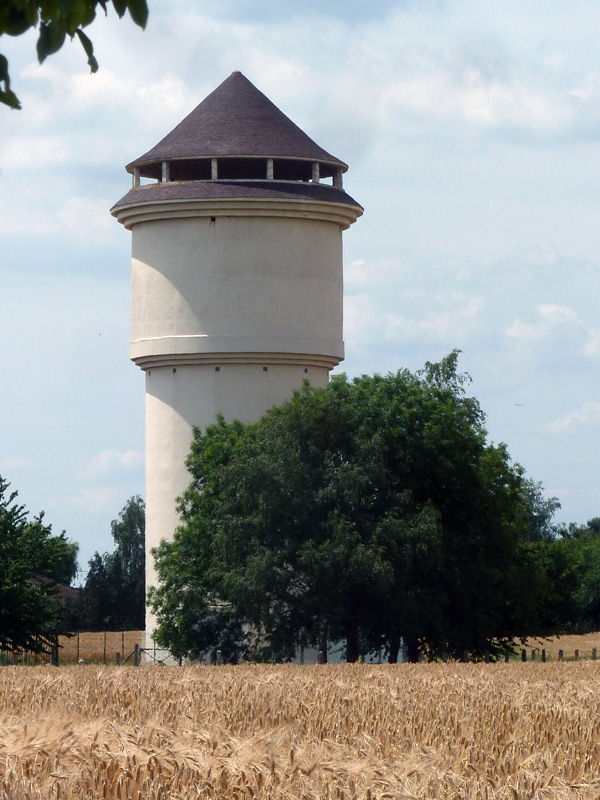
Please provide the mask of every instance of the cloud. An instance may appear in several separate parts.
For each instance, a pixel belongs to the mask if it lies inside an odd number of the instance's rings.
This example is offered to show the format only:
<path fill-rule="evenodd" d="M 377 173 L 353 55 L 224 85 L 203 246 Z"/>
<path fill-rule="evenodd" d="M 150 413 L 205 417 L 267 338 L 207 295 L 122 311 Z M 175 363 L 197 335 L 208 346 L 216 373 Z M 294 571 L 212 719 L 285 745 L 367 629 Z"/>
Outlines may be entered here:
<path fill-rule="evenodd" d="M 386 86 L 377 106 L 380 122 L 393 125 L 398 115 L 417 114 L 424 122 L 427 118 L 433 123 L 442 119 L 452 120 L 482 131 L 506 128 L 520 128 L 534 132 L 561 131 L 572 123 L 575 112 L 563 96 L 554 95 L 532 82 L 531 86 L 508 76 L 486 76 L 475 63 L 458 70 L 440 60 L 432 60 L 428 63 L 403 64 L 402 74 Z"/>
<path fill-rule="evenodd" d="M 505 331 L 506 336 L 514 340 L 521 345 L 550 343 L 555 351 L 594 359 L 600 356 L 600 330 L 593 328 L 588 328 L 577 312 L 569 307 L 553 304 L 541 304 L 536 307 L 537 318 L 532 321 L 524 321 L 517 316 Z"/>
<path fill-rule="evenodd" d="M 26 469 L 32 466 L 32 462 L 26 458 L 20 457 L 11 457 L 0 460 L 0 473 L 5 474 L 13 471 Z"/>
<path fill-rule="evenodd" d="M 575 434 L 591 428 L 595 428 L 600 427 L 600 402 L 596 401 L 587 401 L 582 404 L 580 408 L 570 412 L 541 427 L 547 431 L 556 434 Z"/>
<path fill-rule="evenodd" d="M 95 513 L 106 511 L 110 511 L 112 513 L 117 506 L 122 493 L 120 489 L 115 487 L 100 486 L 82 490 L 75 496 L 66 501 L 55 504 L 89 511 Z"/>
<path fill-rule="evenodd" d="M 416 309 L 422 313 L 407 315 L 392 313 L 387 315 L 384 335 L 386 339 L 415 339 L 432 342 L 444 342 L 451 341 L 457 346 L 464 343 L 480 325 L 483 313 L 486 307 L 486 299 L 482 296 L 455 292 L 427 294 L 423 292 L 418 293 L 414 292 L 406 292 L 404 305 L 409 307 L 415 304 L 415 300 L 420 301 Z"/>
<path fill-rule="evenodd" d="M 113 449 L 108 449 L 93 457 L 89 462 L 85 470 L 79 473 L 79 478 L 86 480 L 95 480 L 99 478 L 106 478 L 116 474 L 136 470 L 144 464 L 144 457 L 142 453 L 133 450 L 121 451 Z"/>
<path fill-rule="evenodd" d="M 109 247 L 118 246 L 115 222 L 108 212 L 112 203 L 108 198 L 95 199 L 52 190 L 50 183 L 40 182 L 35 193 L 26 187 L 14 202 L 0 200 L 0 235 L 17 239 L 21 237 L 45 239 L 56 236 L 63 240 L 68 240 L 69 244 L 80 244 L 88 247 L 102 245 Z"/>

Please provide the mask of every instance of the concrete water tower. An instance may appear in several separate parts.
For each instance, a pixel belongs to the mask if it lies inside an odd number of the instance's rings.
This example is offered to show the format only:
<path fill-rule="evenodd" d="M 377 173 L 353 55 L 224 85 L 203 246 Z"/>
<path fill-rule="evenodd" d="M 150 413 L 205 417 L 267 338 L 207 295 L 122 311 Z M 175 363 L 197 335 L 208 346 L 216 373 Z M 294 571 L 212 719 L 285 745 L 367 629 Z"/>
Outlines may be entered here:
<path fill-rule="evenodd" d="M 148 586 L 157 583 L 150 551 L 162 538 L 171 537 L 178 523 L 175 501 L 191 481 L 183 463 L 190 450 L 192 426 L 210 425 L 219 411 L 227 419 L 256 420 L 270 407 L 287 399 L 305 378 L 317 387 L 327 385 L 329 371 L 343 359 L 342 314 L 342 234 L 362 213 L 362 207 L 343 190 L 342 176 L 348 166 L 318 146 L 238 71 L 233 73 L 153 148 L 126 167 L 133 177 L 133 187 L 110 211 L 132 234 L 132 323 L 131 358 L 146 374 L 146 533 Z M 147 614 L 146 642 L 149 647 L 155 620 Z"/>

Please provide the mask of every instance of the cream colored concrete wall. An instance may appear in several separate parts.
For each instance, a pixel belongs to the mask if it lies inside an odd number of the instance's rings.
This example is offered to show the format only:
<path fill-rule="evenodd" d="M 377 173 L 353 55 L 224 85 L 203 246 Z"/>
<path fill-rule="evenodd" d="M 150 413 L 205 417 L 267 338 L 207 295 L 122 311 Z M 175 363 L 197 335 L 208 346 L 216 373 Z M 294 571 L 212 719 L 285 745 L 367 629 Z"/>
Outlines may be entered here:
<path fill-rule="evenodd" d="M 332 360 L 332 366 L 343 358 L 342 325 L 342 247 L 340 225 L 312 219 L 216 216 L 214 223 L 205 217 L 147 222 L 134 227 L 132 268 L 132 358 L 136 360 L 153 355 L 217 352 L 278 352 L 328 355 Z"/>
<path fill-rule="evenodd" d="M 146 580 L 148 586 L 156 584 L 156 575 L 150 549 L 158 544 L 162 538 L 171 536 L 179 523 L 175 500 L 189 485 L 191 478 L 183 463 L 189 452 L 193 425 L 204 428 L 215 420 L 218 411 L 227 419 L 257 420 L 268 408 L 287 400 L 306 378 L 316 387 L 327 386 L 329 371 L 325 368 L 285 365 L 269 365 L 266 372 L 261 364 L 222 364 L 217 373 L 215 364 L 153 368 L 146 373 L 146 539 L 147 557 Z M 151 647 L 151 636 L 156 624 L 153 616 L 147 610 L 146 627 L 146 646 Z"/>

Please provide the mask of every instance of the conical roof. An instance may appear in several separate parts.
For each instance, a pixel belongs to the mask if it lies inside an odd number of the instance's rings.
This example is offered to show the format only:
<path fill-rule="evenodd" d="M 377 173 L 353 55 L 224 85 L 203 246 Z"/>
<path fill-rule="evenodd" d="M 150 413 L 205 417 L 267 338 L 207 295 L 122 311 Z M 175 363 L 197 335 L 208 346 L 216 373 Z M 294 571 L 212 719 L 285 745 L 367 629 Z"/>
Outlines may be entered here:
<path fill-rule="evenodd" d="M 335 165 L 346 171 L 347 165 L 320 147 L 281 111 L 240 72 L 234 72 L 222 83 L 153 148 L 127 166 L 129 172 L 138 167 L 151 163 L 176 159 L 191 159 L 217 157 L 250 157 L 285 158 L 316 161 Z"/>

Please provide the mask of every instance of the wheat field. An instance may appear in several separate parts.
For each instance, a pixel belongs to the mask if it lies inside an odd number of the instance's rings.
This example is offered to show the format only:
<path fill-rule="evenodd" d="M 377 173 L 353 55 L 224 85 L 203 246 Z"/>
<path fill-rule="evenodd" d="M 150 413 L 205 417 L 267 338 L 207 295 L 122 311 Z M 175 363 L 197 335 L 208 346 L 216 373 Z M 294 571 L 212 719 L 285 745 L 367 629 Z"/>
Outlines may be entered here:
<path fill-rule="evenodd" d="M 130 656 L 136 644 L 142 646 L 143 631 L 93 632 L 77 633 L 69 636 L 65 635 L 59 637 L 60 652 L 59 657 L 61 663 L 77 663 L 80 658 L 87 662 L 99 663 L 105 661 L 115 664 L 117 651 L 123 659 Z"/>
<path fill-rule="evenodd" d="M 558 663 L 276 666 L 134 668 L 109 666 L 9 667 L 0 668 L 0 799 L 5 800 L 183 800 L 202 798 L 218 800 L 396 800 L 412 798 L 600 798 L 600 662 Z"/>

